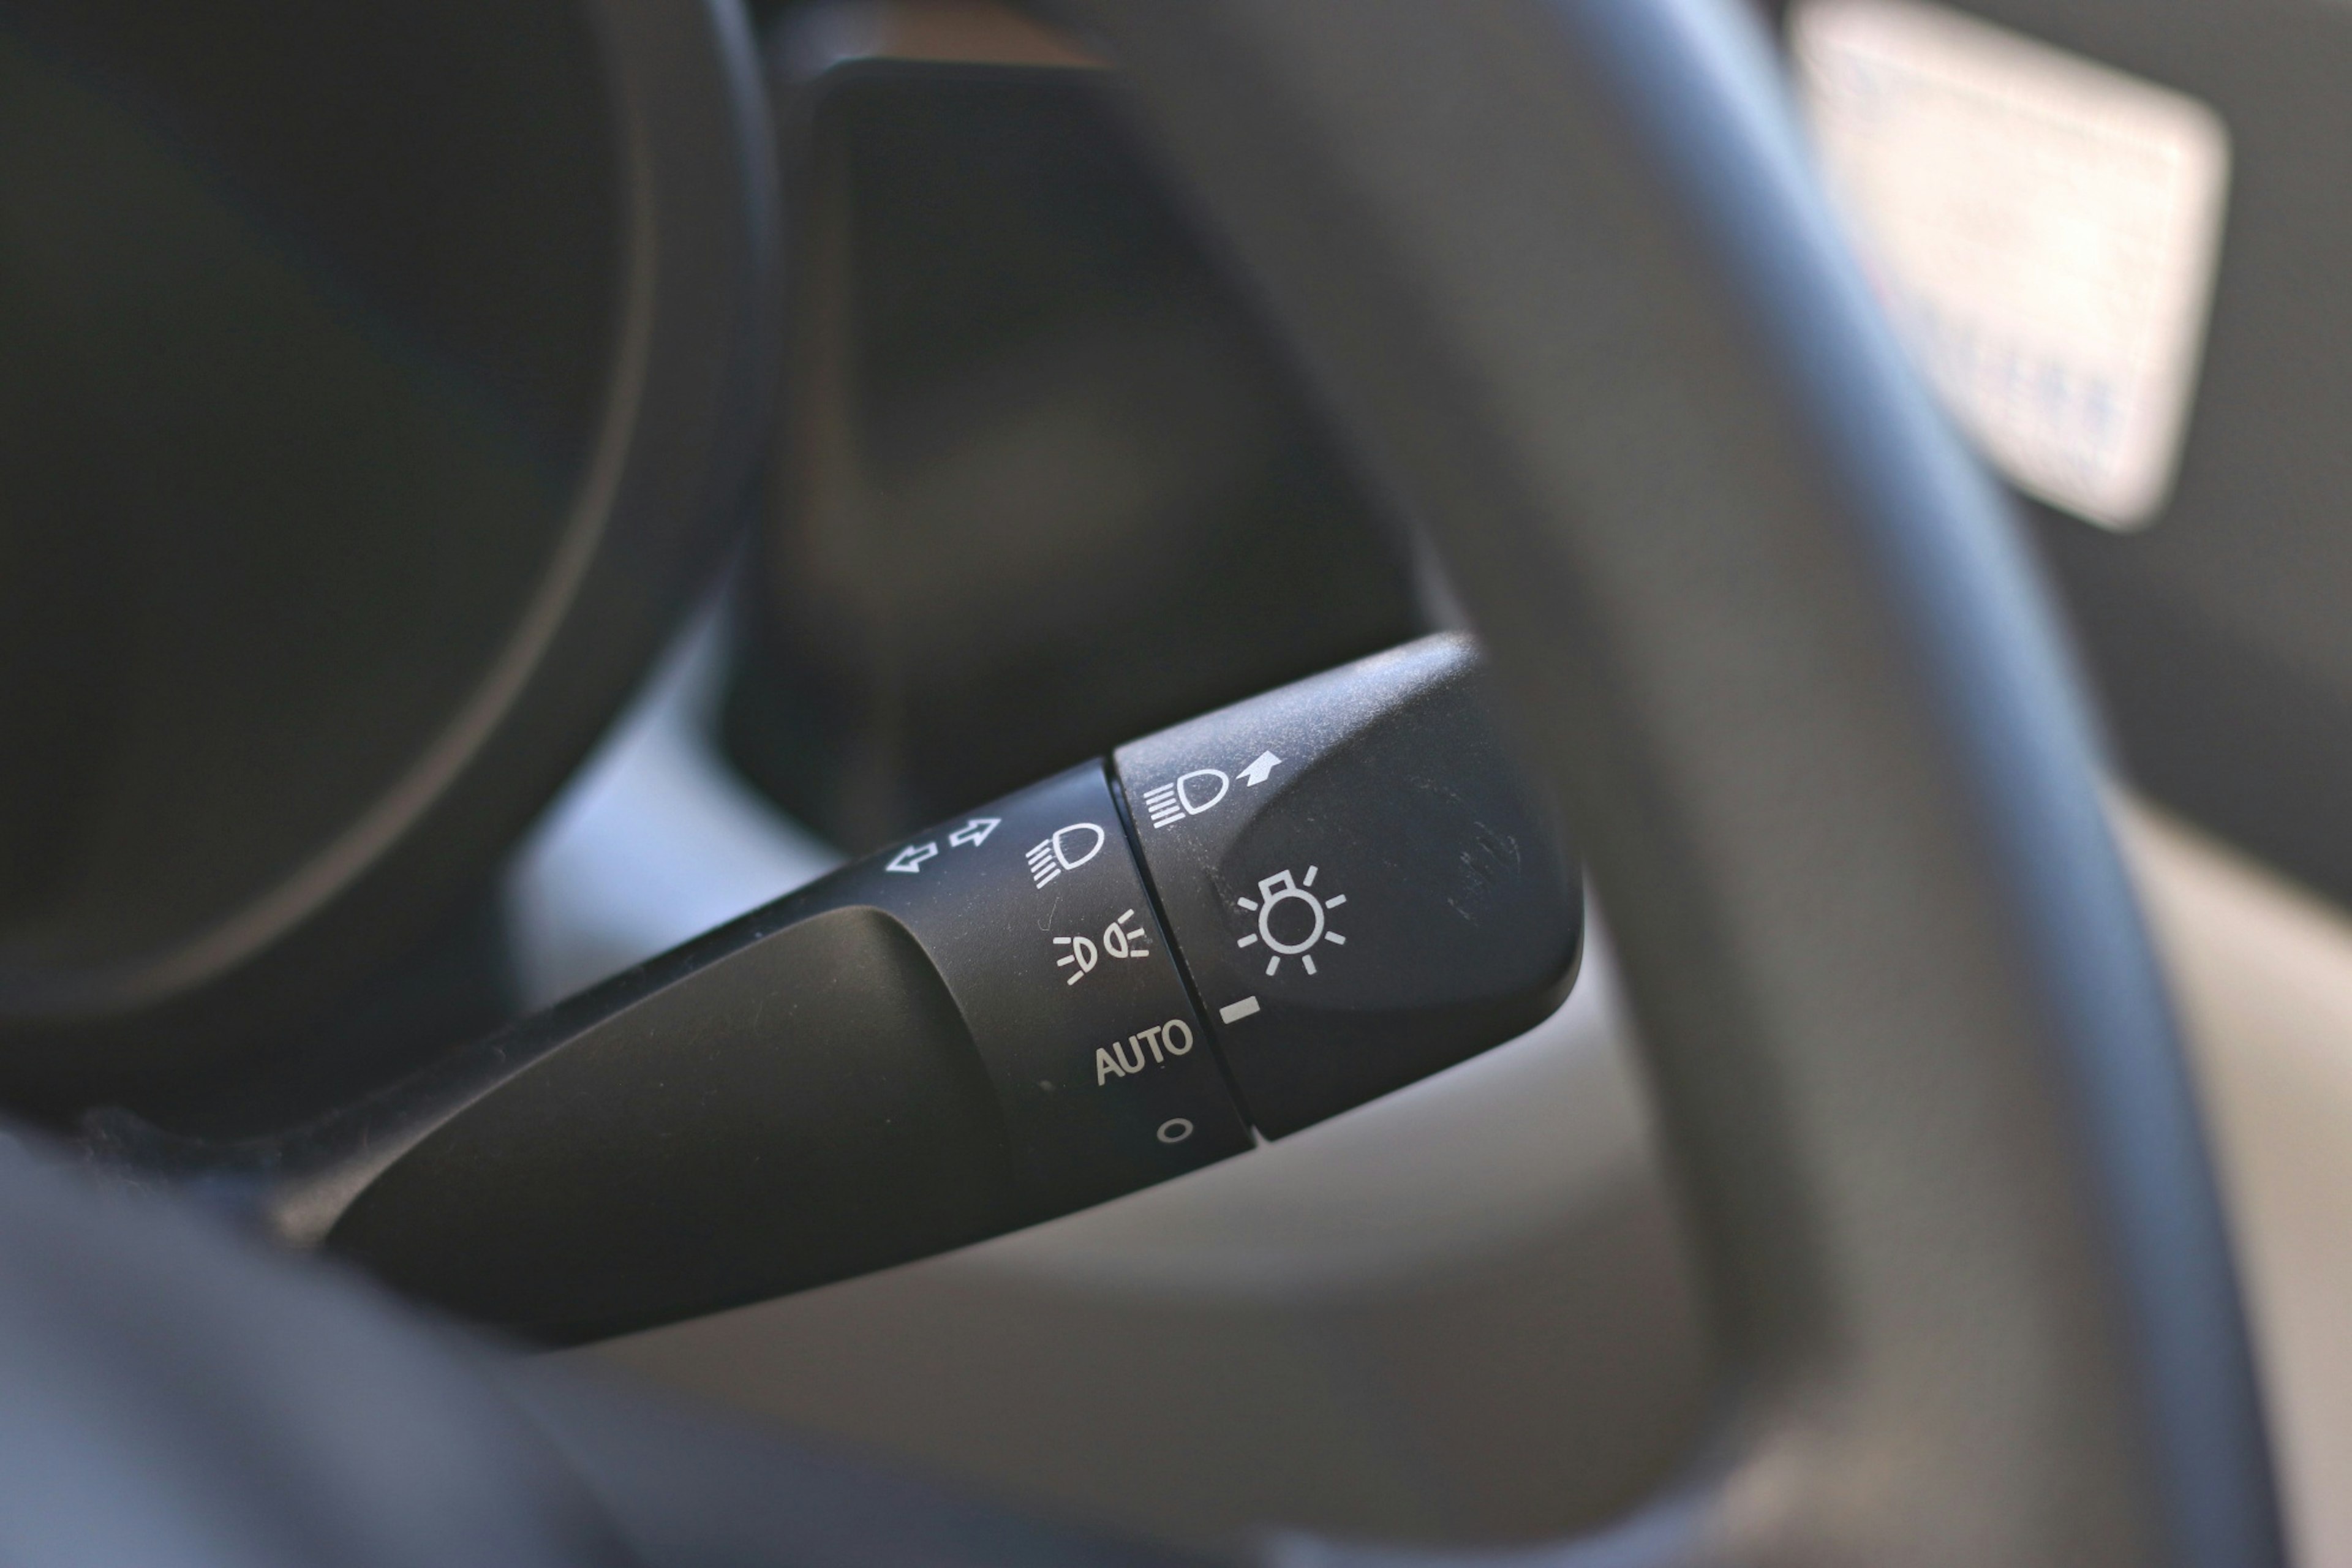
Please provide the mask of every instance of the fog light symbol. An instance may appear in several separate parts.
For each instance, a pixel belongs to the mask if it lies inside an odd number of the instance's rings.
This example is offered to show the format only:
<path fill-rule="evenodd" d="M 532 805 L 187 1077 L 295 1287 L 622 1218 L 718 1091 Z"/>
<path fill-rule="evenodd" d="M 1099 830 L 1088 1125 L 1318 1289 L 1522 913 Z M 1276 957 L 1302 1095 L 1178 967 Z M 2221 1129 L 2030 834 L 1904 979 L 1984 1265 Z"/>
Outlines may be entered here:
<path fill-rule="evenodd" d="M 1257 930 L 1238 939 L 1237 945 L 1244 948 L 1263 943 L 1271 954 L 1264 973 L 1276 975 L 1285 957 L 1297 956 L 1309 976 L 1318 973 L 1311 950 L 1320 944 L 1345 945 L 1347 938 L 1328 927 L 1327 912 L 1347 904 L 1344 893 L 1320 897 L 1311 891 L 1320 868 L 1311 864 L 1300 879 L 1286 868 L 1258 882 L 1259 899 L 1239 898 L 1236 905 L 1255 914 Z"/>

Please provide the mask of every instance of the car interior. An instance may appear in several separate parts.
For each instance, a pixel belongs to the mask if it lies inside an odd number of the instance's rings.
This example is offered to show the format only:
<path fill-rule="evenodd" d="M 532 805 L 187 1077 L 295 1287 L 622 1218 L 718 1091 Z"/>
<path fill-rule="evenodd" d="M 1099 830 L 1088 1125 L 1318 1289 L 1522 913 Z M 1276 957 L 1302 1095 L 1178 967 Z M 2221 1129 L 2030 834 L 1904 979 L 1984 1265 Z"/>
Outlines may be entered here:
<path fill-rule="evenodd" d="M 2330 0 L 573 0 L 317 10 L 274 0 L 0 0 L 0 1562 L 32 1564 L 1740 1563 L 2352 1564 L 2352 551 L 2328 521 L 2352 475 L 2352 11 Z"/>

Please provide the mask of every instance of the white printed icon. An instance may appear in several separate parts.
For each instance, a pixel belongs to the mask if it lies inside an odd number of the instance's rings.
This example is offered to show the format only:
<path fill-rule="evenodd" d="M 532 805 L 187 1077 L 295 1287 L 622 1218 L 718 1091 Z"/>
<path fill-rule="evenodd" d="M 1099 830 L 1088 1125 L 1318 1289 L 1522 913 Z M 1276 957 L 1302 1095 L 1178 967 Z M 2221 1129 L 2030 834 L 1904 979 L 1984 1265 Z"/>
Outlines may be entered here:
<path fill-rule="evenodd" d="M 1241 776 L 1248 787 L 1255 787 L 1265 783 L 1275 767 L 1281 765 L 1284 761 L 1269 750 L 1263 752 L 1242 771 Z"/>
<path fill-rule="evenodd" d="M 1233 776 L 1217 768 L 1200 768 L 1145 791 L 1143 800 L 1149 819 L 1155 829 L 1165 829 L 1190 816 L 1203 815 L 1225 800 L 1232 785 Z M 1238 774 L 1245 785 L 1252 787 L 1263 784 L 1282 760 L 1269 750 L 1263 752 Z"/>
<path fill-rule="evenodd" d="M 1099 944 L 1085 936 L 1064 936 L 1053 938 L 1054 945 L 1068 950 L 1055 961 L 1056 966 L 1074 968 L 1066 984 L 1074 985 L 1095 968 L 1103 955 L 1114 959 L 1148 958 L 1151 950 L 1143 944 L 1147 934 L 1139 925 L 1129 929 L 1136 911 L 1131 909 L 1123 911 L 1104 930 Z"/>
<path fill-rule="evenodd" d="M 1232 784 L 1230 776 L 1216 768 L 1192 770 L 1171 782 L 1144 792 L 1144 802 L 1153 827 L 1165 828 L 1189 816 L 1199 816 L 1223 802 Z"/>
<path fill-rule="evenodd" d="M 940 852 L 936 840 L 903 847 L 885 867 L 887 872 L 919 875 L 925 863 L 938 857 Z M 1002 822 L 999 818 L 975 817 L 950 835 L 947 841 L 951 847 L 980 847 Z"/>
<path fill-rule="evenodd" d="M 1041 889 L 1066 871 L 1073 871 L 1092 860 L 1101 851 L 1107 837 L 1099 826 L 1089 822 L 1067 825 L 1027 850 L 1026 860 L 1035 887 Z"/>
<path fill-rule="evenodd" d="M 1101 944 L 1105 954 L 1117 959 L 1149 957 L 1150 950 L 1143 945 L 1147 934 L 1138 926 L 1128 930 L 1136 911 L 1130 909 L 1124 911 L 1105 929 Z"/>
<path fill-rule="evenodd" d="M 1192 1026 L 1181 1019 L 1171 1019 L 1163 1025 L 1150 1026 L 1095 1052 L 1097 1087 L 1105 1087 L 1110 1080 L 1141 1073 L 1149 1067 L 1167 1065 L 1171 1058 L 1180 1058 L 1189 1053 L 1195 1043 Z"/>
<path fill-rule="evenodd" d="M 887 872 L 912 874 L 919 873 L 923 864 L 940 853 L 937 842 L 927 842 L 919 845 L 910 845 L 898 851 L 886 866 Z"/>
<path fill-rule="evenodd" d="M 1066 984 L 1074 985 L 1095 968 L 1098 961 L 1097 950 L 1094 942 L 1085 936 L 1063 936 L 1053 938 L 1054 945 L 1068 948 L 1068 952 L 1055 961 L 1057 968 L 1075 965 L 1075 971 L 1068 978 Z"/>
<path fill-rule="evenodd" d="M 1236 905 L 1255 914 L 1257 930 L 1238 939 L 1237 946 L 1246 948 L 1262 942 L 1271 952 L 1265 973 L 1269 976 L 1278 973 L 1283 958 L 1297 955 L 1309 976 L 1318 973 L 1311 950 L 1323 942 L 1343 947 L 1347 938 L 1328 927 L 1327 913 L 1347 903 L 1344 893 L 1321 898 L 1310 891 L 1320 868 L 1310 864 L 1303 878 L 1296 879 L 1287 868 L 1258 882 L 1259 900 L 1239 898 Z M 1281 922 L 1289 929 L 1287 935 L 1276 934 L 1276 911 L 1287 902 L 1303 907 L 1286 912 Z"/>

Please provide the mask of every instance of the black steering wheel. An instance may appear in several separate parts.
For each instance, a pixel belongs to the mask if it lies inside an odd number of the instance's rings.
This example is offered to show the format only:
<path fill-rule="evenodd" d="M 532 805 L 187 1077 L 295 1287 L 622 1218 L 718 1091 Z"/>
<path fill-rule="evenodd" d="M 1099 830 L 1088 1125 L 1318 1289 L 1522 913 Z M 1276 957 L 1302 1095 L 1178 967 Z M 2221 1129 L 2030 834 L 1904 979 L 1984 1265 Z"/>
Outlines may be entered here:
<path fill-rule="evenodd" d="M 1712 1439 L 1673 1487 L 1604 1535 L 1539 1553 L 1573 1563 L 2148 1563 L 2255 1568 L 2282 1560 L 2260 1409 L 2224 1230 L 2162 992 L 2103 813 L 2090 731 L 2042 600 L 1993 494 L 1903 368 L 1810 184 L 1759 29 L 1727 0 L 1072 0 L 1067 18 L 1098 37 L 1202 209 L 1246 265 L 1365 460 L 1435 539 L 1488 645 L 1530 750 L 1564 796 L 1615 931 L 1732 1379 Z M 168 1214 L 89 1197 L 28 1167 L 0 1184 L 0 1542 L 25 1562 L 1140 1563 L 1151 1552 L 1051 1531 L 492 1357 L 325 1275 L 247 1251 Z M 1407 1553 L 1291 1541 L 1277 1557 L 1410 1559 Z"/>

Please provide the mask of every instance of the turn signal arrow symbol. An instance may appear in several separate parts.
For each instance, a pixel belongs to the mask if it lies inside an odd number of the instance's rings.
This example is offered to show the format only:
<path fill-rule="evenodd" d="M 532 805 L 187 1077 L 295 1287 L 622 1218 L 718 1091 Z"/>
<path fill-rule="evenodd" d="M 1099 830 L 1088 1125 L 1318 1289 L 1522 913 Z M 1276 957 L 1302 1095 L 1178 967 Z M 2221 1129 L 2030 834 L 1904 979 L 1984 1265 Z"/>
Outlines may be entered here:
<path fill-rule="evenodd" d="M 1281 764 L 1283 760 L 1269 750 L 1263 752 L 1240 773 L 1240 776 L 1248 786 L 1254 787 L 1265 783 L 1274 768 Z"/>

